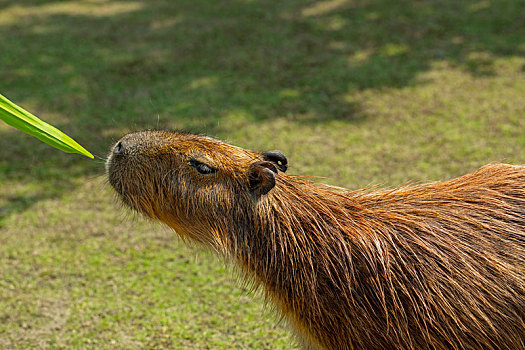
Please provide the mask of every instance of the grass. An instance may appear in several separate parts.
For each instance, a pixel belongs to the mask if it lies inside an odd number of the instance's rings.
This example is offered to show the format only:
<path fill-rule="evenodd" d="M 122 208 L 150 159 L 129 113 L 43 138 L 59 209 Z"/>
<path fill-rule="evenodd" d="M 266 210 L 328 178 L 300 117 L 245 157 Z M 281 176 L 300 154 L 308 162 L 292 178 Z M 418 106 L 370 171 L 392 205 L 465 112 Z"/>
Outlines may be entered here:
<path fill-rule="evenodd" d="M 525 163 L 525 6 L 520 0 L 481 1 L 335 0 L 322 1 L 86 0 L 80 1 L 24 0 L 0 0 L 0 78 L 3 94 L 71 136 L 92 152 L 103 158 L 112 143 L 127 131 L 149 128 L 175 128 L 211 134 L 241 146 L 258 150 L 279 149 L 289 157 L 290 173 L 323 177 L 322 182 L 352 188 L 375 184 L 392 186 L 409 181 L 439 180 L 457 176 L 489 162 Z M 219 258 L 181 243 L 175 233 L 119 209 L 104 179 L 104 163 L 62 153 L 6 125 L 0 123 L 0 348 L 195 349 L 294 349 L 290 334 L 263 305 L 262 298 L 242 289 Z"/>

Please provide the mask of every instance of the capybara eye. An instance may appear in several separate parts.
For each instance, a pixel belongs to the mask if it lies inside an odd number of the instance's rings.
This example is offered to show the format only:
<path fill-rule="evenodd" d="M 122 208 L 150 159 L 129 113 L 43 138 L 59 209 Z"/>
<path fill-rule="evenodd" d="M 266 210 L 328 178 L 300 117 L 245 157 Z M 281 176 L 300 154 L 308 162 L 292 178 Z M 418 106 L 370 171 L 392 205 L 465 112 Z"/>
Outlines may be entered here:
<path fill-rule="evenodd" d="M 211 167 L 206 164 L 205 164 L 194 159 L 191 159 L 190 161 L 190 165 L 194 167 L 199 173 L 204 174 L 211 174 L 217 172 L 217 169 Z"/>

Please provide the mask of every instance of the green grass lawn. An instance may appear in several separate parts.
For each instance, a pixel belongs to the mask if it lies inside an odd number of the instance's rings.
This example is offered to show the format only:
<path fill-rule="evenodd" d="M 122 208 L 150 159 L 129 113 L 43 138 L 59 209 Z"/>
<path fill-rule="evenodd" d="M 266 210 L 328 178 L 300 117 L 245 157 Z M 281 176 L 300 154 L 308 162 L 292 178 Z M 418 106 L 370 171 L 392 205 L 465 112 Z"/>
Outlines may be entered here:
<path fill-rule="evenodd" d="M 184 129 L 213 135 L 243 147 L 259 150 L 279 149 L 289 157 L 290 173 L 322 177 L 319 181 L 350 188 L 379 184 L 391 186 L 407 182 L 445 179 L 463 174 L 489 162 L 525 163 L 525 4 L 519 0 L 436 1 L 340 0 L 317 1 L 301 0 L 84 0 L 80 1 L 24 0 L 0 0 L 0 93 L 70 135 L 94 154 L 104 158 L 111 144 L 128 131 L 150 128 Z M 103 161 L 62 153 L 0 122 L 0 349 L 294 349 L 293 339 L 260 297 L 242 289 L 228 267 L 214 255 L 183 245 L 174 232 L 122 210 L 105 181 Z"/>

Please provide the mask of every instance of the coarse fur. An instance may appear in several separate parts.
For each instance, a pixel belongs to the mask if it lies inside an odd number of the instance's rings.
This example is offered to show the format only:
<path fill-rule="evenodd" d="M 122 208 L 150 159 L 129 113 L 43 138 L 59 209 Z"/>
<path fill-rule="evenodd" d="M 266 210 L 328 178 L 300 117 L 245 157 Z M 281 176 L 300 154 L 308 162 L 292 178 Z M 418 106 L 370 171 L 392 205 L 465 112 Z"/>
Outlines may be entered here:
<path fill-rule="evenodd" d="M 525 349 L 525 167 L 501 164 L 488 165 L 470 174 L 448 181 L 383 190 L 362 190 L 345 192 L 286 174 L 286 158 L 278 152 L 258 153 L 239 148 L 209 137 L 180 132 L 146 131 L 127 135 L 113 147 L 107 162 L 109 180 L 125 204 L 149 217 L 164 222 L 184 238 L 201 243 L 219 252 L 238 267 L 245 279 L 264 289 L 266 297 L 290 323 L 304 347 L 310 349 Z"/>

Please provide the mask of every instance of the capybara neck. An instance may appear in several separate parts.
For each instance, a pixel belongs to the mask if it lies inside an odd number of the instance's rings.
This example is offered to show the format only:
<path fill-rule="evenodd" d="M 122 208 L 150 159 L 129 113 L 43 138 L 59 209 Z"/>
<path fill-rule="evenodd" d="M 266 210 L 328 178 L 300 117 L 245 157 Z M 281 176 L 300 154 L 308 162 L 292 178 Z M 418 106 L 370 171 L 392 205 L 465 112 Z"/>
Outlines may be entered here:
<path fill-rule="evenodd" d="M 108 179 L 125 204 L 153 219 L 158 219 L 176 230 L 183 238 L 203 244 L 219 252 L 235 265 L 245 279 L 264 289 L 266 297 L 287 319 L 304 348 L 315 349 L 524 349 L 525 342 L 525 167 L 499 164 L 486 166 L 473 173 L 449 181 L 384 190 L 364 190 L 347 192 L 285 174 L 289 162 L 280 151 L 251 152 L 205 136 L 176 132 L 151 131 L 127 135 L 114 146 L 108 160 Z"/>

